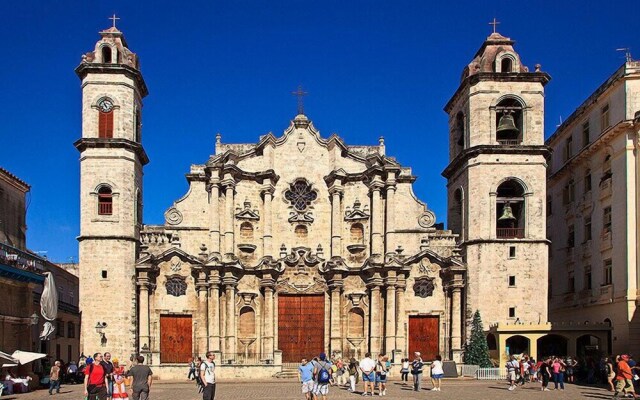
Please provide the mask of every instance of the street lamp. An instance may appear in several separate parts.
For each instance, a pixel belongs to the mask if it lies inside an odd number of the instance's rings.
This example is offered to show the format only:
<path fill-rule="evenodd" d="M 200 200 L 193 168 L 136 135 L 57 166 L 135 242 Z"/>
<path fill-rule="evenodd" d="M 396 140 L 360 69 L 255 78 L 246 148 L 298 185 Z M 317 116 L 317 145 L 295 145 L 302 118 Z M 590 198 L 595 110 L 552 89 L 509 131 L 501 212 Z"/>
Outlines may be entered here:
<path fill-rule="evenodd" d="M 98 321 L 95 327 L 97 333 L 100 335 L 101 339 L 101 344 L 103 347 L 106 346 L 107 342 L 106 333 L 105 335 L 104 330 L 107 326 L 107 323 Z"/>

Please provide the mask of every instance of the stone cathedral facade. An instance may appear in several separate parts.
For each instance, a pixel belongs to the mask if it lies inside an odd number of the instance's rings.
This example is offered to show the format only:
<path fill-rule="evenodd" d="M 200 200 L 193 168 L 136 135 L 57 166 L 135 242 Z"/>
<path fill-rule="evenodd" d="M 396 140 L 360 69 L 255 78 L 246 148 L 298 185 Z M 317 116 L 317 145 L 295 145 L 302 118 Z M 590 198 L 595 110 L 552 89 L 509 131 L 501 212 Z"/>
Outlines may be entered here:
<path fill-rule="evenodd" d="M 389 354 L 395 362 L 419 350 L 427 360 L 438 354 L 460 362 L 470 316 L 478 307 L 489 318 L 485 324 L 546 320 L 546 293 L 536 305 L 512 312 L 505 290 L 510 290 L 510 266 L 520 266 L 515 278 L 521 290 L 535 290 L 546 277 L 546 241 L 544 234 L 544 204 L 543 87 L 549 76 L 538 71 L 528 72 L 506 38 L 490 36 L 464 74 L 460 87 L 446 108 L 451 117 L 451 163 L 444 172 L 449 181 L 450 225 L 456 233 L 437 227 L 435 215 L 413 192 L 413 171 L 386 154 L 383 138 L 371 146 L 351 146 L 335 135 L 323 137 L 304 113 L 298 113 L 281 135 L 267 133 L 252 144 L 233 144 L 216 137 L 215 154 L 192 165 L 186 176 L 190 186 L 186 194 L 167 208 L 163 225 L 145 225 L 142 221 L 143 168 L 148 161 L 141 139 L 142 106 L 147 90 L 136 55 L 130 51 L 122 33 L 115 27 L 102 31 L 93 51 L 86 53 L 76 71 L 82 82 L 82 137 L 75 144 L 81 155 L 80 303 L 83 314 L 82 341 L 85 354 L 108 350 L 120 357 L 142 352 L 161 378 L 182 376 L 187 358 L 214 351 L 221 366 L 221 377 L 272 375 L 285 365 L 325 352 L 346 357 L 362 357 L 366 351 Z M 504 139 L 495 134 L 499 121 L 509 113 L 519 131 Z M 515 216 L 506 223 L 500 218 L 508 206 Z"/>

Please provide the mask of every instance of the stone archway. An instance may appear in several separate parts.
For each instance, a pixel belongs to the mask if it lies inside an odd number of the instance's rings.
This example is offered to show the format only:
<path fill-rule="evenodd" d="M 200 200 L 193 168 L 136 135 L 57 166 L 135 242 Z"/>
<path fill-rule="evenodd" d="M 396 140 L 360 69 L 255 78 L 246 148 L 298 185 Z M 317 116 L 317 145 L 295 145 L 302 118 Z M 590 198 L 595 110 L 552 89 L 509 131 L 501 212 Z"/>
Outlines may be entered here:
<path fill-rule="evenodd" d="M 601 341 L 599 337 L 590 334 L 586 334 L 577 338 L 576 342 L 577 354 L 578 357 L 599 356 L 602 351 L 601 346 Z"/>
<path fill-rule="evenodd" d="M 540 359 L 547 356 L 568 356 L 568 339 L 563 336 L 555 334 L 548 334 L 537 339 L 537 352 L 536 359 Z"/>
<path fill-rule="evenodd" d="M 530 345 L 530 341 L 527 337 L 520 335 L 516 335 L 509 337 L 506 341 L 506 351 L 508 355 L 527 353 L 529 353 Z"/>

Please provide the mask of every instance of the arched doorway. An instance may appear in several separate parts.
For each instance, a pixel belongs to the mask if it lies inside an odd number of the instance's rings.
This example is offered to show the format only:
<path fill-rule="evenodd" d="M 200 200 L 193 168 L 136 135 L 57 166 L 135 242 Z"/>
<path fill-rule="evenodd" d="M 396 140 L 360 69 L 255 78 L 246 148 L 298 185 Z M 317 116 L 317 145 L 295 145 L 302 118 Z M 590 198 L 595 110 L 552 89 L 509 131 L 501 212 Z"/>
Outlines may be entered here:
<path fill-rule="evenodd" d="M 568 339 L 562 336 L 554 334 L 548 334 L 538 339 L 537 342 L 538 353 L 536 359 L 540 359 L 547 356 L 568 356 Z"/>
<path fill-rule="evenodd" d="M 577 348 L 577 357 L 585 357 L 592 356 L 596 357 L 600 355 L 602 351 L 600 347 L 600 340 L 597 336 L 587 334 L 582 336 L 578 337 L 576 342 Z"/>
<path fill-rule="evenodd" d="M 523 336 L 519 335 L 514 336 L 510 337 L 506 340 L 506 353 L 509 355 L 528 353 L 530 348 L 530 343 L 529 339 Z"/>

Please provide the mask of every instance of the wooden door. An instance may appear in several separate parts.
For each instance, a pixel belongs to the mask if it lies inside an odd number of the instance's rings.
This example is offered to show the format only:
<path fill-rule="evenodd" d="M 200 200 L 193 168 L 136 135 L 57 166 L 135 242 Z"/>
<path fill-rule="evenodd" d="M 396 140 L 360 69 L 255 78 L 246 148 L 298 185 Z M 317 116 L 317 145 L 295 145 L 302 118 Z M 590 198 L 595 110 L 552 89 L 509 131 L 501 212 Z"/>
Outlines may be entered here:
<path fill-rule="evenodd" d="M 409 340 L 409 356 L 412 360 L 415 351 L 421 352 L 421 356 L 424 361 L 430 361 L 435 359 L 435 356 L 439 354 L 439 316 L 409 316 L 409 330 L 408 334 Z"/>
<path fill-rule="evenodd" d="M 160 316 L 160 335 L 161 339 L 160 346 L 160 363 L 187 363 L 189 358 L 192 357 L 193 352 L 192 345 L 192 317 L 183 315 L 173 315 L 169 316 Z"/>
<path fill-rule="evenodd" d="M 324 306 L 325 302 L 324 295 L 278 295 L 278 347 L 283 353 L 283 362 L 299 362 L 303 357 L 310 359 L 324 351 Z"/>

